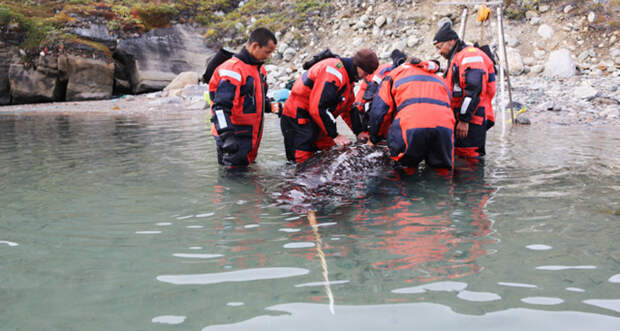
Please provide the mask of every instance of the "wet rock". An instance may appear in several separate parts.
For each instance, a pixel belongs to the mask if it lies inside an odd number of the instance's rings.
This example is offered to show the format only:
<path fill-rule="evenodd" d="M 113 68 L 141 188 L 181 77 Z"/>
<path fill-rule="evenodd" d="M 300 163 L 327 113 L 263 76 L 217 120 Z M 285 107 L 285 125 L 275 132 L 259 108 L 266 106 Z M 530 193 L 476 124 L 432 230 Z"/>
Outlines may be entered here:
<path fill-rule="evenodd" d="M 531 123 L 531 119 L 530 121 L 529 117 L 524 114 L 520 114 L 515 120 L 516 123 L 524 125 L 530 125 Z"/>
<path fill-rule="evenodd" d="M 205 46 L 201 35 L 189 26 L 176 25 L 169 28 L 154 29 L 138 38 L 127 39 L 120 42 L 118 49 L 132 56 L 135 64 L 130 69 L 132 86 L 134 93 L 140 93 L 164 89 L 179 73 L 187 71 L 203 72 L 205 58 L 211 57 L 214 52 Z"/>
<path fill-rule="evenodd" d="M 545 24 L 541 24 L 537 31 L 537 33 L 544 39 L 549 39 L 554 36 L 554 32 L 551 26 Z"/>
<path fill-rule="evenodd" d="M 79 100 L 83 100 L 106 99 L 111 98 L 114 84 L 114 64 L 111 59 L 105 60 L 85 58 L 69 55 L 66 58 L 66 68 L 63 68 L 67 76 L 67 81 L 66 100 L 70 101 Z M 59 63 L 64 62 L 64 60 L 59 59 Z"/>
<path fill-rule="evenodd" d="M 8 77 L 11 90 L 10 92 L 13 104 L 26 103 L 45 102 L 54 101 L 62 99 L 62 87 L 57 76 L 51 76 L 33 69 L 28 69 L 20 64 L 11 64 L 9 68 L 9 73 Z"/>
<path fill-rule="evenodd" d="M 580 85 L 574 89 L 574 96 L 577 98 L 581 99 L 590 100 L 599 95 L 599 92 L 586 81 L 583 81 Z"/>
<path fill-rule="evenodd" d="M 551 52 L 545 64 L 545 75 L 549 77 L 563 78 L 567 78 L 575 75 L 576 71 L 576 66 L 573 60 L 570 52 L 566 49 L 562 49 Z"/>

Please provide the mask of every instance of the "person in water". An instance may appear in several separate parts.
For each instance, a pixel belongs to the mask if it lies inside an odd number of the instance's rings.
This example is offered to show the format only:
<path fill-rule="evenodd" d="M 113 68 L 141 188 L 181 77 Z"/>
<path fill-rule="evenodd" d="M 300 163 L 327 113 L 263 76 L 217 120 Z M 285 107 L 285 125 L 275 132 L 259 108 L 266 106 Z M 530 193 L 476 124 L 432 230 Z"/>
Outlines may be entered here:
<path fill-rule="evenodd" d="M 473 160 L 485 156 L 486 131 L 494 125 L 495 118 L 492 106 L 492 100 L 496 92 L 495 73 L 493 60 L 481 49 L 465 44 L 451 27 L 451 24 L 447 23 L 442 26 L 435 35 L 433 43 L 441 56 L 449 60 L 444 75 L 452 94 L 451 106 L 454 111 L 457 122 L 455 129 L 455 155 Z"/>
<path fill-rule="evenodd" d="M 454 151 L 453 136 L 453 129 L 455 122 L 454 115 L 450 107 L 450 92 L 444 80 L 435 74 L 440 67 L 436 62 L 413 59 L 408 62 L 394 69 L 383 80 L 378 93 L 373 100 L 369 116 L 369 126 L 370 144 L 375 144 L 381 140 L 386 138 L 392 159 L 408 173 L 413 173 L 421 161 L 425 160 L 427 166 L 450 172 L 453 168 Z"/>
<path fill-rule="evenodd" d="M 373 73 L 378 66 L 378 59 L 375 53 L 369 49 L 361 49 L 351 58 L 341 57 L 333 54 L 328 50 L 316 56 L 314 60 L 304 65 L 305 73 L 295 81 L 289 97 L 284 105 L 281 120 L 281 128 L 283 136 L 287 159 L 293 162 L 302 163 L 312 156 L 317 150 L 324 150 L 336 145 L 341 146 L 350 144 L 350 140 L 337 131 L 336 118 L 340 115 L 358 137 L 363 133 L 363 128 L 352 125 L 350 117 L 350 110 L 354 100 L 353 84 L 361 78 Z"/>
<path fill-rule="evenodd" d="M 270 112 L 270 104 L 267 98 L 267 87 L 266 71 L 263 65 L 270 55 L 276 48 L 277 40 L 274 34 L 266 28 L 258 28 L 251 32 L 248 42 L 241 50 L 216 68 L 209 82 L 209 92 L 212 103 L 211 109 L 212 133 L 216 142 L 218 163 L 230 167 L 244 167 L 255 161 L 262 137 L 263 121 L 264 112 Z"/>

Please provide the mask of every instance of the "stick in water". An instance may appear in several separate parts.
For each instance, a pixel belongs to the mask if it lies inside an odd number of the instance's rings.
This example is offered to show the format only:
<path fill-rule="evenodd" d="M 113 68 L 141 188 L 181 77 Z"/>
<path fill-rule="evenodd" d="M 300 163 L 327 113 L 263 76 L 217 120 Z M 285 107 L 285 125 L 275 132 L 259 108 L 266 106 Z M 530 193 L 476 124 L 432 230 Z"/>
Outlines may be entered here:
<path fill-rule="evenodd" d="M 334 301 L 328 277 L 328 271 L 324 253 L 322 249 L 322 240 L 320 235 L 318 231 L 318 225 L 316 221 L 315 213 L 312 209 L 308 213 L 307 217 L 312 228 L 315 238 L 317 251 L 323 271 L 323 276 L 325 287 L 326 293 L 328 297 L 329 301 L 330 310 L 332 314 L 335 314 L 334 307 Z"/>

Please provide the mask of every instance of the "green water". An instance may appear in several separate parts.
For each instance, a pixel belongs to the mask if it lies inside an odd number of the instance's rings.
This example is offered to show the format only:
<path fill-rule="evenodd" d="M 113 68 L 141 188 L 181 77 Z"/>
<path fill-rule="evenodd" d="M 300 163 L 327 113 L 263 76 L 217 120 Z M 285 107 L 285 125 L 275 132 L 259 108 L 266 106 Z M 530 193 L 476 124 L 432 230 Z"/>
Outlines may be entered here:
<path fill-rule="evenodd" d="M 0 330 L 320 330 L 499 330 L 620 330 L 620 255 L 616 241 L 620 236 L 620 155 L 620 133 L 616 127 L 519 127 L 501 135 L 501 128 L 493 128 L 489 138 L 487 163 L 475 169 L 462 168 L 451 181 L 426 172 L 400 179 L 392 173 L 366 188 L 367 194 L 326 214 L 317 214 L 318 228 L 311 227 L 307 217 L 277 207 L 274 196 L 284 169 L 285 158 L 277 120 L 269 118 L 258 160 L 248 173 L 228 176 L 216 165 L 214 143 L 205 127 L 203 112 L 157 113 L 142 115 L 0 115 Z"/>

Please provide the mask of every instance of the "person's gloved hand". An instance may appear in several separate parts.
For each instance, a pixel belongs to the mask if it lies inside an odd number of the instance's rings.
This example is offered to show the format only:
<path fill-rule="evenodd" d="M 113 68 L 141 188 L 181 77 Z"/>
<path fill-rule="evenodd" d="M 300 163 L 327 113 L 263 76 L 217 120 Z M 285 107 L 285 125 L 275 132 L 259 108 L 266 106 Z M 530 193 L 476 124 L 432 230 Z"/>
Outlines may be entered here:
<path fill-rule="evenodd" d="M 228 131 L 228 132 L 223 133 L 219 136 L 222 141 L 222 151 L 225 153 L 232 154 L 238 151 L 239 147 L 239 145 L 235 136 L 233 132 Z"/>
<path fill-rule="evenodd" d="M 360 142 L 364 143 L 368 141 L 369 139 L 369 133 L 366 131 L 362 132 L 357 135 L 357 140 Z"/>

